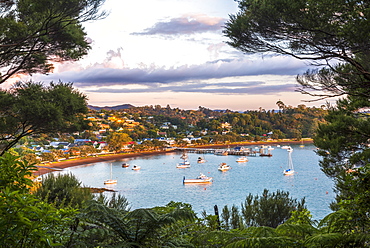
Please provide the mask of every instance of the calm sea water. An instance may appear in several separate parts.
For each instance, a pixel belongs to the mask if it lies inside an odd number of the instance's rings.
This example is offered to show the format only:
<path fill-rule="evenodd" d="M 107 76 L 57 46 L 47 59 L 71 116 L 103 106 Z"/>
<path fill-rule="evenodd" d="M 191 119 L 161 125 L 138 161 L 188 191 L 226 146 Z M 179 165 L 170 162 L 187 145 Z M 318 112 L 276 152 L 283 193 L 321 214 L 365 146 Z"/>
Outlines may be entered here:
<path fill-rule="evenodd" d="M 234 205 L 240 208 L 246 197 L 249 193 L 261 195 L 265 188 L 272 192 L 279 190 L 289 191 L 291 197 L 299 199 L 305 197 L 307 206 L 316 220 L 321 219 L 331 212 L 329 205 L 334 199 L 333 182 L 323 174 L 318 165 L 319 157 L 315 154 L 313 145 L 306 145 L 302 148 L 298 145 L 292 145 L 293 151 L 292 158 L 296 174 L 292 176 L 284 176 L 282 172 L 287 168 L 288 160 L 288 151 L 273 145 L 272 157 L 248 157 L 249 161 L 245 163 L 236 162 L 237 156 L 233 155 L 225 156 L 220 156 L 212 154 L 204 154 L 207 163 L 197 164 L 197 158 L 202 155 L 194 153 L 187 154 L 192 168 L 180 169 L 176 168 L 176 164 L 181 161 L 179 153 L 173 153 L 125 159 L 109 162 L 101 162 L 68 168 L 65 172 L 72 173 L 86 186 L 112 188 L 126 197 L 130 203 L 131 209 L 163 206 L 172 201 L 189 203 L 199 215 L 204 209 L 208 214 L 212 214 L 214 205 L 218 205 L 220 210 L 226 205 L 230 207 Z M 188 178 L 195 178 L 199 173 L 203 173 L 214 178 L 213 184 L 191 185 L 183 185 L 182 181 L 184 176 Z M 116 185 L 104 186 L 104 181 L 110 178 L 111 165 L 112 163 L 113 179 L 119 180 Z M 226 163 L 233 168 L 226 172 L 221 172 L 217 169 L 220 162 Z M 140 171 L 135 171 L 131 169 L 134 164 L 142 167 Z M 130 163 L 130 168 L 122 168 L 122 162 Z"/>

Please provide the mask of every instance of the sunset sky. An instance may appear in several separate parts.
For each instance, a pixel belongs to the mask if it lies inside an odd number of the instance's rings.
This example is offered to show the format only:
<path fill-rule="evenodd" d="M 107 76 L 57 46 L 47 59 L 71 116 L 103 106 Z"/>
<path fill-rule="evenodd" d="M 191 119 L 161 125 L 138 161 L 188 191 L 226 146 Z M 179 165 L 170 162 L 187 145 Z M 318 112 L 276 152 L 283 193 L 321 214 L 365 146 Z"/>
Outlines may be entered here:
<path fill-rule="evenodd" d="M 228 109 L 238 111 L 251 110 L 260 108 L 269 109 L 277 109 L 276 102 L 280 100 L 287 105 L 296 106 L 300 104 L 320 106 L 323 102 L 306 103 L 301 100 L 313 100 L 295 91 L 297 84 L 294 78 L 308 69 L 308 65 L 301 61 L 288 57 L 256 54 L 246 55 L 227 45 L 222 32 L 223 26 L 229 15 L 238 12 L 237 3 L 231 0 L 107 0 L 102 8 L 110 13 L 108 17 L 85 25 L 88 38 L 91 42 L 92 48 L 88 56 L 77 62 L 57 65 L 53 73 L 46 75 L 33 75 L 33 81 L 55 81 L 72 82 L 75 87 L 88 96 L 89 104 L 97 106 L 111 106 L 123 104 L 131 104 L 135 106 L 160 105 L 164 107 L 168 104 L 173 108 L 178 107 L 182 109 L 196 109 L 200 106 L 212 109 Z"/>

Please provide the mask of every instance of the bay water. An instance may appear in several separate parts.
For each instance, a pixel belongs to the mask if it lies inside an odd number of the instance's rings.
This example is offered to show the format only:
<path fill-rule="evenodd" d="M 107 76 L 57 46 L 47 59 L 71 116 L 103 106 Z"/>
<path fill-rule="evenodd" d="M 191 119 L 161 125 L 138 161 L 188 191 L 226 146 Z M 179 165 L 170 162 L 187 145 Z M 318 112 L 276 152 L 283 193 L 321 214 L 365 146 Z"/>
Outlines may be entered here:
<path fill-rule="evenodd" d="M 261 195 L 264 189 L 274 192 L 279 189 L 290 193 L 290 197 L 300 199 L 306 197 L 306 204 L 314 219 L 318 221 L 331 212 L 329 205 L 335 198 L 332 179 L 326 177 L 319 167 L 319 157 L 315 152 L 315 146 L 305 144 L 303 148 L 298 145 L 290 145 L 293 149 L 292 158 L 295 174 L 290 176 L 283 175 L 283 171 L 288 165 L 288 151 L 277 146 L 272 146 L 272 157 L 248 156 L 248 162 L 242 163 L 236 161 L 239 156 L 234 155 L 222 156 L 211 154 L 188 153 L 188 160 L 191 164 L 191 168 L 181 169 L 176 168 L 177 163 L 181 162 L 181 153 L 177 152 L 123 159 L 107 162 L 101 162 L 66 168 L 63 173 L 72 173 L 81 181 L 84 186 L 113 189 L 128 199 L 131 209 L 148 208 L 165 205 L 171 201 L 187 203 L 191 204 L 198 217 L 204 209 L 208 214 L 213 214 L 214 205 L 217 205 L 220 210 L 226 205 L 230 207 L 234 205 L 241 209 L 241 205 L 248 194 Z M 183 185 L 183 178 L 195 178 L 201 173 L 213 177 L 213 183 Z M 226 163 L 232 167 L 229 171 L 224 172 L 218 171 L 218 165 L 222 162 Z M 104 185 L 104 181 L 111 178 L 111 166 L 112 168 L 112 179 L 118 179 L 117 185 Z M 205 158 L 206 163 L 197 163 L 197 158 L 201 156 Z M 141 170 L 137 171 L 132 170 L 133 165 L 141 166 Z M 123 168 L 121 163 L 128 163 L 131 167 Z M 252 149 L 257 148 L 253 146 L 245 146 Z"/>

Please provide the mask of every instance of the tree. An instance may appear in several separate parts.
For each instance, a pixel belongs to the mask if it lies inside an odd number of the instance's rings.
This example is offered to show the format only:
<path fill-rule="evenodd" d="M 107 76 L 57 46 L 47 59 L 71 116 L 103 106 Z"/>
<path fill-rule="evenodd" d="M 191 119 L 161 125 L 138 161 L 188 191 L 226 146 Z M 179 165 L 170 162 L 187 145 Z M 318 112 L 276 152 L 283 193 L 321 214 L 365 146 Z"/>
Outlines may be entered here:
<path fill-rule="evenodd" d="M 30 194 L 30 189 L 33 183 L 30 177 L 35 167 L 31 164 L 20 160 L 19 157 L 6 153 L 0 157 L 0 241 L 2 247 L 12 247 L 16 248 L 27 247 L 49 247 L 62 244 L 68 241 L 69 237 L 69 227 L 73 224 L 72 222 L 76 213 L 75 209 L 56 209 L 51 205 L 37 199 L 34 195 Z"/>
<path fill-rule="evenodd" d="M 108 136 L 107 141 L 109 148 L 114 151 L 117 152 L 121 151 L 123 147 L 127 144 L 132 141 L 132 140 L 128 134 L 124 133 L 113 133 Z"/>
<path fill-rule="evenodd" d="M 231 40 L 227 43 L 243 52 L 262 53 L 269 52 L 292 56 L 299 59 L 313 61 L 317 66 L 326 63 L 328 69 L 324 69 L 318 74 L 318 70 L 310 71 L 300 77 L 299 81 L 304 88 L 329 91 L 337 96 L 345 94 L 368 85 L 370 80 L 370 70 L 369 66 L 370 42 L 369 1 L 348 0 L 334 0 L 329 3 L 325 0 L 300 0 L 296 1 L 288 0 L 239 0 L 240 12 L 230 16 L 230 20 L 226 23 L 224 33 Z M 341 64 L 333 66 L 332 59 L 348 66 L 344 68 Z M 310 92 L 302 90 L 303 93 L 310 94 Z M 365 94 L 370 95 L 367 88 Z M 357 76 L 356 82 L 352 79 Z M 323 97 L 326 95 L 318 94 Z"/>
<path fill-rule="evenodd" d="M 276 228 L 279 225 L 283 223 L 290 218 L 293 210 L 300 210 L 300 211 L 305 209 L 305 200 L 304 198 L 299 202 L 295 199 L 290 198 L 288 192 L 278 190 L 277 192 L 270 193 L 266 188 L 261 196 L 249 194 L 246 198 L 245 202 L 242 206 L 242 214 L 245 221 L 246 226 L 264 226 Z"/>
<path fill-rule="evenodd" d="M 88 121 L 82 116 L 88 112 L 87 105 L 86 96 L 74 89 L 70 83 L 50 83 L 50 86 L 44 86 L 40 83 L 29 82 L 25 83 L 17 83 L 12 89 L 0 91 L 0 156 L 16 144 L 23 137 L 35 134 L 65 132 L 72 132 L 89 128 Z"/>
<path fill-rule="evenodd" d="M 84 238 L 86 243 L 94 245 L 93 247 L 108 245 L 118 247 L 190 247 L 189 243 L 183 244 L 183 238 L 179 237 L 182 233 L 186 231 L 189 226 L 195 219 L 195 215 L 191 208 L 186 204 L 170 203 L 164 207 L 158 207 L 147 209 L 136 209 L 132 211 L 128 211 L 125 209 L 119 209 L 111 208 L 100 202 L 92 202 L 84 212 L 84 220 L 92 225 L 86 229 L 83 235 L 79 235 L 79 239 Z"/>
<path fill-rule="evenodd" d="M 92 199 L 93 197 L 90 189 L 82 187 L 81 183 L 74 175 L 70 174 L 60 174 L 56 176 L 53 174 L 48 174 L 42 180 L 41 186 L 37 188 L 34 194 L 39 199 L 52 204 L 59 208 L 64 207 L 71 206 L 74 208 L 81 208 L 85 202 Z"/>
<path fill-rule="evenodd" d="M 97 20 L 106 16 L 106 13 L 99 10 L 105 0 L 70 0 L 66 1 L 48 0 L 20 0 L 16 1 L 8 0 L 0 2 L 0 9 L 1 13 L 0 22 L 0 84 L 16 74 L 49 73 L 53 68 L 52 62 L 76 60 L 87 54 L 87 52 L 90 48 L 82 23 L 93 20 Z"/>
<path fill-rule="evenodd" d="M 328 114 L 325 118 L 326 122 L 319 125 L 314 141 L 315 145 L 319 148 L 318 153 L 322 158 L 319 164 L 328 177 L 333 177 L 336 183 L 335 187 L 338 194 L 336 203 L 332 207 L 337 210 L 345 210 L 350 212 L 348 221 L 354 218 L 358 221 L 350 232 L 362 232 L 356 225 L 363 227 L 369 227 L 368 213 L 369 205 L 360 199 L 368 194 L 369 184 L 368 176 L 370 156 L 369 141 L 370 136 L 369 117 L 366 111 L 370 106 L 370 30 L 369 13 L 370 5 L 369 1 L 352 0 L 334 0 L 329 2 L 325 0 L 300 0 L 296 1 L 286 0 L 242 0 L 238 2 L 241 10 L 237 15 L 232 15 L 226 26 L 225 34 L 231 39 L 229 44 L 245 52 L 271 52 L 279 54 L 292 56 L 303 60 L 309 60 L 320 67 L 296 77 L 301 86 L 299 92 L 321 98 L 336 96 L 344 96 L 336 102 L 336 106 L 328 106 Z"/>

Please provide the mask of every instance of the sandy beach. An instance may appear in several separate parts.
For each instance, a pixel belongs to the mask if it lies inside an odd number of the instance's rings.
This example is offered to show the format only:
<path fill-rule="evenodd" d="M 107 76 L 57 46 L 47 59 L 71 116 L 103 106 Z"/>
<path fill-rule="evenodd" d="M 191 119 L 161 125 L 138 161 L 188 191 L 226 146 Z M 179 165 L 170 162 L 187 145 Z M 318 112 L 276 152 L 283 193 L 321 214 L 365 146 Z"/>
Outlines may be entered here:
<path fill-rule="evenodd" d="M 46 174 L 54 170 L 58 170 L 70 167 L 87 164 L 99 162 L 116 160 L 126 158 L 152 155 L 168 153 L 173 152 L 172 150 L 168 151 L 155 151 L 132 153 L 122 153 L 105 155 L 94 157 L 87 157 L 75 159 L 65 160 L 67 161 L 54 162 L 40 166 L 38 166 L 38 170 L 33 172 L 34 175 L 41 175 Z M 260 142 L 249 142 L 226 144 L 222 144 L 199 146 L 193 146 L 190 148 L 222 148 L 240 146 L 270 145 L 274 145 L 281 144 L 281 145 L 289 143 L 290 144 L 301 144 L 303 141 L 287 141 L 282 141 Z M 313 140 L 304 140 L 303 142 L 304 144 L 313 143 Z"/>

